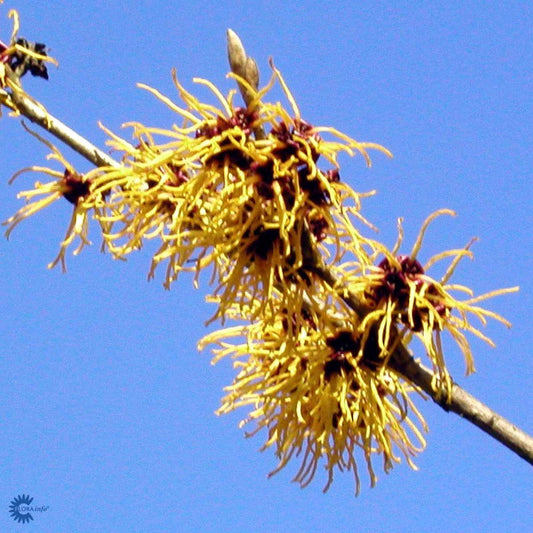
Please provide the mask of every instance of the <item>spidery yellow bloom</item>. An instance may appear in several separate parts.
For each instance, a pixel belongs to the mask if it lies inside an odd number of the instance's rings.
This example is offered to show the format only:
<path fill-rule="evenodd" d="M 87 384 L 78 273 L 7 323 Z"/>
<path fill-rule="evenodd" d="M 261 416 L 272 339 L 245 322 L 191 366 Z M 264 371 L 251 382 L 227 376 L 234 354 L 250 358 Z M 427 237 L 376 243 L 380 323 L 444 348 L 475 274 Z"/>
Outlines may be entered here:
<path fill-rule="evenodd" d="M 474 372 L 474 363 L 469 343 L 465 333 L 471 333 L 494 347 L 492 341 L 470 322 L 469 315 L 476 317 L 483 326 L 490 317 L 510 327 L 509 322 L 499 315 L 478 305 L 479 302 L 495 296 L 518 291 L 517 287 L 496 290 L 475 297 L 468 287 L 448 283 L 461 258 L 472 257 L 469 244 L 463 249 L 442 252 L 431 258 L 423 267 L 417 258 L 427 226 L 439 215 L 456 215 L 452 210 L 439 210 L 427 218 L 409 255 L 398 255 L 403 232 L 392 251 L 376 244 L 384 258 L 375 266 L 368 267 L 365 274 L 359 268 L 352 277 L 348 276 L 347 282 L 351 291 L 358 296 L 369 311 L 359 327 L 360 330 L 367 331 L 371 328 L 377 328 L 380 349 L 383 357 L 390 356 L 392 340 L 396 338 L 395 332 L 399 332 L 404 343 L 408 343 L 413 335 L 420 339 L 431 362 L 435 377 L 434 387 L 438 391 L 443 384 L 447 393 L 451 391 L 451 380 L 446 368 L 441 337 L 446 330 L 456 342 L 465 357 L 467 374 Z M 440 280 L 435 280 L 426 273 L 435 262 L 451 257 L 451 262 Z M 466 294 L 467 298 L 462 300 L 457 298 L 456 293 Z"/>
<path fill-rule="evenodd" d="M 234 90 L 224 97 L 210 81 L 194 80 L 212 91 L 220 107 L 202 102 L 190 93 L 173 77 L 183 105 L 176 104 L 156 90 L 143 86 L 174 111 L 181 123 L 168 130 L 132 123 L 133 143 L 108 131 L 112 148 L 123 154 L 120 165 L 94 171 L 67 235 L 85 235 L 86 216 L 78 216 L 83 209 L 94 209 L 93 215 L 101 225 L 105 246 L 118 259 L 142 247 L 145 240 L 157 239 L 160 243 L 153 257 L 149 275 L 154 277 L 157 266 L 166 264 L 165 285 L 167 289 L 182 271 L 194 271 L 196 278 L 203 269 L 212 268 L 215 293 L 220 303 L 214 318 L 224 319 L 226 305 L 233 301 L 269 301 L 274 287 L 286 291 L 296 283 L 309 281 L 305 266 L 309 246 L 316 246 L 333 262 L 343 255 L 348 245 L 360 263 L 369 264 L 370 243 L 354 225 L 354 219 L 366 223 L 360 212 L 362 196 L 341 181 L 337 160 L 338 152 L 360 153 L 369 165 L 368 149 L 375 148 L 389 155 L 386 149 L 371 143 L 360 143 L 331 128 L 315 128 L 301 118 L 299 110 L 279 71 L 273 67 L 273 75 L 266 87 L 253 93 L 252 103 L 246 109 L 233 104 Z M 8 222 L 13 225 L 61 195 L 72 184 L 60 175 L 60 182 L 23 193 L 26 198 L 48 193 L 47 200 L 27 206 Z M 288 111 L 279 103 L 264 102 L 267 94 L 276 82 L 282 86 L 291 107 Z M 66 238 L 61 247 L 61 263 L 66 246 L 73 240 Z M 323 159 L 327 168 L 319 166 Z M 260 129 L 265 135 L 255 135 Z"/>
<path fill-rule="evenodd" d="M 281 295 L 276 295 L 278 308 L 274 317 L 266 311 L 264 319 L 246 326 L 236 326 L 210 334 L 201 341 L 200 347 L 215 343 L 215 362 L 224 357 L 233 357 L 238 374 L 232 385 L 226 388 L 227 394 L 218 413 L 226 413 L 243 406 L 250 408 L 250 413 L 241 425 L 252 426 L 249 437 L 264 430 L 267 439 L 262 449 L 273 447 L 280 462 L 272 474 L 284 468 L 292 458 L 301 464 L 293 480 L 305 486 L 310 483 L 319 467 L 325 468 L 327 479 L 324 490 L 328 490 L 336 470 L 353 472 L 358 494 L 360 486 L 358 463 L 362 459 L 366 463 L 371 483 L 375 484 L 377 477 L 372 463 L 380 456 L 386 473 L 403 457 L 414 469 L 413 457 L 426 445 L 421 431 L 426 430 L 425 422 L 413 404 L 409 394 L 413 389 L 387 368 L 369 342 L 363 348 L 352 316 L 334 294 L 315 294 L 321 306 L 310 304 L 305 311 L 297 314 L 286 309 Z"/>
<path fill-rule="evenodd" d="M 217 284 L 216 294 L 225 302 L 237 298 L 244 284 L 251 295 L 268 300 L 273 287 L 290 283 L 300 276 L 306 253 L 302 243 L 308 236 L 333 258 L 339 258 L 348 241 L 362 262 L 368 262 L 367 241 L 353 225 L 351 216 L 364 220 L 359 213 L 361 196 L 340 181 L 337 159 L 338 152 L 361 153 L 369 163 L 367 149 L 380 147 L 355 141 L 331 128 L 314 128 L 302 119 L 294 103 L 291 114 L 279 104 L 264 103 L 263 99 L 276 80 L 283 86 L 290 102 L 294 101 L 278 71 L 274 70 L 270 83 L 258 93 L 251 107 L 244 109 L 233 104 L 234 91 L 225 97 L 210 83 L 204 80 L 195 80 L 211 89 L 221 105 L 220 109 L 198 100 L 175 79 L 176 87 L 185 106 L 180 107 L 153 89 L 147 88 L 174 111 L 183 123 L 168 130 L 132 123 L 134 142 L 129 142 L 109 132 L 111 147 L 124 153 L 121 166 L 100 172 L 93 182 L 90 190 L 105 200 L 96 218 L 105 225 L 104 241 L 113 255 L 121 258 L 141 247 L 144 240 L 158 238 L 161 243 L 153 258 L 150 276 L 154 275 L 157 266 L 166 262 L 165 286 L 169 287 L 182 270 L 199 271 L 209 266 L 214 268 L 213 278 Z M 257 138 L 254 133 L 258 128 L 269 129 L 265 136 Z M 321 156 L 330 168 L 323 170 L 317 165 Z M 324 141 L 318 131 L 334 136 L 334 140 Z M 216 317 L 224 318 L 223 306 Z"/>
<path fill-rule="evenodd" d="M 91 194 L 91 174 L 96 174 L 98 169 L 85 175 L 78 174 L 56 147 L 36 134 L 25 128 L 32 134 L 48 146 L 52 151 L 48 158 L 58 160 L 66 169 L 62 172 L 47 167 L 33 166 L 20 170 L 11 178 L 10 183 L 23 173 L 34 172 L 50 176 L 54 179 L 45 183 L 38 181 L 34 183 L 33 189 L 20 192 L 17 196 L 24 199 L 26 203 L 17 213 L 3 223 L 8 226 L 6 237 L 10 236 L 12 231 L 20 222 L 52 204 L 58 199 L 63 198 L 73 205 L 73 211 L 67 229 L 65 237 L 61 244 L 59 253 L 56 257 L 47 267 L 51 268 L 60 263 L 64 272 L 66 268 L 65 259 L 66 249 L 78 238 L 79 243 L 73 254 L 78 254 L 84 246 L 90 244 L 88 237 L 88 213 L 99 208 L 95 204 L 95 196 Z"/>

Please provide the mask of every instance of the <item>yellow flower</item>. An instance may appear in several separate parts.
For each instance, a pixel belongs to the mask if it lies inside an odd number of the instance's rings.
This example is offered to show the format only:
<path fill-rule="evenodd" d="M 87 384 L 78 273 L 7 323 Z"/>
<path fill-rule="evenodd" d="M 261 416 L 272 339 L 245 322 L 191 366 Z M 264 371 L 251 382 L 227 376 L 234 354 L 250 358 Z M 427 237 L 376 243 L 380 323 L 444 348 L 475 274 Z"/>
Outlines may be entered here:
<path fill-rule="evenodd" d="M 381 357 L 390 356 L 393 350 L 390 345 L 398 330 L 404 343 L 408 343 L 413 335 L 420 339 L 431 362 L 435 375 L 434 386 L 438 391 L 443 384 L 447 393 L 451 391 L 451 380 L 447 370 L 442 346 L 441 333 L 446 330 L 457 343 L 465 358 L 467 374 L 474 371 L 474 363 L 469 343 L 465 333 L 471 333 L 493 346 L 492 341 L 471 323 L 469 315 L 474 315 L 484 326 L 488 318 L 492 318 L 510 327 L 509 323 L 501 316 L 478 305 L 480 301 L 499 295 L 517 291 L 518 287 L 495 290 L 476 297 L 468 287 L 448 282 L 460 260 L 465 257 L 473 257 L 469 249 L 472 241 L 464 249 L 444 251 L 433 257 L 423 266 L 417 258 L 427 226 L 437 217 L 444 214 L 455 215 L 451 210 L 439 210 L 426 219 L 410 255 L 398 255 L 402 237 L 402 232 L 392 252 L 376 242 L 375 246 L 384 257 L 377 265 L 364 269 L 358 268 L 352 276 L 345 275 L 349 288 L 367 308 L 368 312 L 358 329 L 368 331 L 372 328 L 377 328 Z M 440 280 L 435 280 L 426 273 L 431 266 L 444 258 L 451 258 L 451 263 Z M 466 294 L 469 298 L 462 300 L 453 295 L 458 292 Z"/>
<path fill-rule="evenodd" d="M 34 183 L 33 189 L 20 192 L 17 196 L 25 200 L 25 205 L 3 224 L 9 226 L 5 234 L 8 238 L 15 227 L 22 221 L 47 207 L 58 199 L 63 198 L 73 205 L 73 211 L 67 229 L 66 234 L 61 244 L 59 253 L 56 257 L 47 267 L 51 268 L 60 263 L 64 272 L 66 270 L 65 257 L 67 248 L 78 238 L 80 242 L 74 252 L 76 256 L 86 244 L 90 244 L 88 237 L 88 215 L 90 211 L 96 209 L 94 198 L 91 194 L 91 181 L 95 171 L 84 175 L 77 173 L 74 169 L 65 159 L 55 146 L 28 130 L 33 135 L 46 144 L 52 151 L 48 159 L 57 159 L 66 169 L 62 172 L 46 167 L 34 166 L 23 169 L 18 172 L 11 178 L 10 183 L 23 173 L 31 171 L 45 174 L 50 176 L 54 179 L 45 183 L 38 181 Z"/>
<path fill-rule="evenodd" d="M 166 263 L 165 285 L 168 289 L 181 271 L 194 271 L 196 282 L 201 271 L 209 267 L 213 269 L 212 280 L 220 303 L 214 318 L 224 319 L 227 306 L 232 301 L 269 301 L 274 287 L 286 292 L 295 283 L 308 283 L 309 249 L 316 247 L 333 261 L 341 258 L 348 242 L 360 262 L 369 264 L 369 241 L 354 227 L 354 220 L 366 223 L 360 212 L 361 195 L 340 181 L 337 159 L 339 152 L 361 153 L 369 165 L 368 149 L 375 148 L 389 155 L 386 149 L 371 143 L 360 143 L 331 128 L 315 128 L 301 118 L 299 109 L 279 72 L 273 66 L 273 75 L 267 86 L 258 91 L 250 90 L 251 102 L 246 109 L 233 104 L 235 90 L 225 96 L 209 81 L 198 79 L 194 80 L 212 91 L 220 107 L 199 101 L 174 78 L 183 106 L 178 105 L 155 90 L 144 86 L 177 114 L 182 124 L 165 129 L 132 123 L 134 142 L 129 142 L 107 130 L 110 146 L 123 155 L 119 165 L 93 171 L 82 201 L 78 203 L 58 260 L 63 263 L 65 249 L 75 235 L 82 237 L 82 244 L 86 243 L 87 210 L 91 210 L 101 226 L 105 245 L 116 258 L 124 258 L 147 240 L 158 239 L 160 244 L 153 256 L 149 276 L 153 277 L 158 264 Z M 48 169 L 41 169 L 59 180 L 21 194 L 27 199 L 46 194 L 46 199 L 28 206 L 8 221 L 12 226 L 59 197 L 71 186 L 63 175 Z M 292 109 L 263 101 L 276 81 L 282 86 Z M 64 163 L 71 177 L 74 172 Z M 320 167 L 323 159 L 327 168 Z"/>
<path fill-rule="evenodd" d="M 233 357 L 238 374 L 232 385 L 226 388 L 227 393 L 218 414 L 227 413 L 239 407 L 247 407 L 252 411 L 241 425 L 252 425 L 249 437 L 265 429 L 266 439 L 263 449 L 273 447 L 280 462 L 272 474 L 285 467 L 291 459 L 301 462 L 294 480 L 306 487 L 321 464 L 328 474 L 324 490 L 329 488 L 336 470 L 353 472 L 357 494 L 360 487 L 358 463 L 362 457 L 366 464 L 372 487 L 377 480 L 372 461 L 380 456 L 386 472 L 403 457 L 415 469 L 411 458 L 426 445 L 420 429 L 426 430 L 424 420 L 415 408 L 409 395 L 412 389 L 385 367 L 370 342 L 362 345 L 353 316 L 333 293 L 325 288 L 315 294 L 316 302 L 299 313 L 287 309 L 281 294 L 275 294 L 278 308 L 272 316 L 267 308 L 264 318 L 246 326 L 235 326 L 208 335 L 200 342 L 200 348 L 215 343 L 215 362 L 224 357 Z M 234 318 L 245 318 L 239 310 Z"/>
<path fill-rule="evenodd" d="M 314 128 L 302 119 L 294 100 L 276 69 L 267 87 L 257 92 L 248 109 L 233 105 L 234 90 L 225 97 L 209 81 L 195 80 L 211 90 L 221 105 L 220 109 L 196 99 L 173 77 L 184 106 L 177 105 L 154 89 L 144 86 L 180 116 L 183 123 L 168 130 L 132 123 L 134 142 L 130 143 L 110 132 L 112 147 L 125 153 L 121 167 L 101 174 L 94 181 L 94 191 L 109 192 L 102 213 L 97 217 L 110 228 L 104 236 L 107 246 L 116 257 L 123 257 L 141 246 L 144 239 L 158 238 L 163 242 L 153 257 L 150 277 L 154 276 L 157 265 L 167 263 L 165 285 L 167 289 L 183 270 L 199 272 L 210 266 L 214 269 L 215 293 L 221 303 L 215 318 L 224 318 L 225 303 L 250 296 L 267 301 L 274 287 L 286 286 L 307 275 L 302 271 L 306 258 L 306 246 L 316 245 L 334 260 L 342 255 L 345 243 L 350 242 L 360 261 L 368 263 L 368 242 L 353 225 L 354 218 L 366 223 L 360 212 L 361 196 L 340 181 L 337 159 L 338 152 L 361 153 L 369 163 L 367 148 L 376 148 L 389 153 L 378 145 L 357 142 L 331 128 Z M 280 104 L 264 103 L 264 98 L 276 80 L 281 84 L 292 106 L 292 114 Z M 318 165 L 321 156 L 331 168 L 323 170 Z M 324 140 L 320 134 L 332 135 L 333 140 Z"/>

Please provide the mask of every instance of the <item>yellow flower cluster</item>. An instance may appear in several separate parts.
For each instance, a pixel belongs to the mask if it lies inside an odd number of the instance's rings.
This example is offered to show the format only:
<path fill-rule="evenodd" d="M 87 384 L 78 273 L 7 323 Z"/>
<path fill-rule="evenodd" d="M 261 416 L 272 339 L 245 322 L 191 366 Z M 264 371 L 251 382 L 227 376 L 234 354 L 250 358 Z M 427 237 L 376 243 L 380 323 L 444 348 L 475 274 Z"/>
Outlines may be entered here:
<path fill-rule="evenodd" d="M 410 255 L 399 255 L 400 240 L 392 250 L 365 236 L 356 226 L 369 225 L 360 212 L 362 196 L 341 180 L 337 156 L 342 152 L 362 155 L 369 165 L 368 149 L 390 153 L 378 144 L 358 142 L 330 127 L 315 127 L 304 120 L 279 71 L 272 66 L 273 74 L 267 86 L 257 91 L 244 79 L 234 76 L 251 98 L 246 108 L 234 105 L 235 91 L 225 96 L 207 80 L 194 80 L 210 89 L 219 106 L 199 101 L 173 77 L 182 102 L 180 106 L 150 87 L 145 87 L 178 115 L 180 123 L 167 130 L 131 122 L 132 143 L 109 131 L 111 148 L 124 155 L 118 165 L 97 168 L 83 175 L 76 172 L 53 145 L 44 140 L 65 170 L 29 167 L 54 179 L 19 194 L 27 203 L 7 222 L 9 234 L 18 223 L 61 197 L 73 204 L 73 215 L 59 254 L 50 266 L 65 262 L 66 249 L 77 239 L 76 254 L 88 241 L 89 216 L 98 221 L 105 246 L 115 258 L 125 258 L 149 239 L 159 241 L 151 263 L 150 278 L 161 264 L 166 265 L 164 285 L 168 288 L 183 270 L 193 272 L 196 283 L 201 272 L 210 268 L 213 293 L 209 299 L 218 307 L 212 319 L 238 321 L 239 325 L 219 330 L 202 339 L 200 346 L 214 345 L 215 359 L 233 357 L 238 374 L 227 390 L 220 414 L 245 405 L 252 410 L 244 422 L 253 424 L 251 435 L 266 429 L 265 448 L 273 447 L 280 461 L 276 472 L 298 455 L 302 464 L 294 479 L 305 487 L 323 461 L 330 485 L 335 469 L 352 471 L 359 491 L 357 456 L 362 453 L 373 485 L 376 479 L 372 458 L 380 455 L 386 472 L 402 457 L 413 467 L 412 458 L 424 445 L 425 422 L 412 403 L 411 394 L 417 389 L 397 374 L 389 364 L 401 343 L 406 345 L 414 335 L 420 339 L 435 370 L 435 387 L 449 392 L 451 383 L 444 360 L 440 333 L 447 330 L 463 350 L 469 372 L 474 369 L 465 331 L 489 340 L 467 320 L 469 312 L 483 321 L 488 317 L 504 319 L 475 305 L 482 299 L 505 291 L 474 298 L 467 288 L 447 283 L 459 259 L 470 254 L 468 248 L 442 253 L 423 267 L 416 257 L 428 224 L 443 210 L 428 218 Z M 433 280 L 425 272 L 435 261 L 449 257 L 451 264 L 441 281 Z M 291 105 L 266 102 L 266 96 L 277 81 Z M 451 295 L 451 291 L 465 291 L 470 299 L 462 302 Z"/>
<path fill-rule="evenodd" d="M 360 482 L 356 458 L 360 452 L 366 462 L 372 486 L 377 479 L 371 459 L 380 455 L 386 472 L 402 457 L 414 468 L 412 457 L 426 445 L 420 429 L 426 430 L 424 421 L 409 396 L 413 388 L 385 366 L 375 339 L 365 339 L 359 332 L 358 320 L 334 290 L 317 282 L 313 288 L 301 288 L 290 296 L 274 290 L 274 303 L 259 320 L 250 320 L 248 325 L 230 327 L 207 336 L 200 342 L 200 348 L 214 344 L 215 362 L 225 357 L 231 357 L 238 372 L 233 384 L 226 388 L 227 394 L 218 413 L 227 413 L 244 405 L 252 410 L 241 425 L 253 425 L 248 437 L 266 429 L 266 441 L 262 449 L 273 447 L 279 460 L 278 466 L 271 474 L 278 472 L 293 458 L 301 462 L 294 480 L 304 486 L 310 483 L 322 461 L 327 472 L 326 491 L 333 480 L 335 469 L 352 471 L 359 492 Z M 232 318 L 243 320 L 242 308 L 235 307 L 228 312 Z"/>
<path fill-rule="evenodd" d="M 475 297 L 469 287 L 447 283 L 462 258 L 473 258 L 469 249 L 474 239 L 463 249 L 444 251 L 432 257 L 423 266 L 417 258 L 425 233 L 430 223 L 437 217 L 443 215 L 456 216 L 452 210 L 443 209 L 435 212 L 426 219 L 410 254 L 406 255 L 399 254 L 402 238 L 401 227 L 398 240 L 391 251 L 376 242 L 376 249 L 381 260 L 375 261 L 362 272 L 360 266 L 342 265 L 337 269 L 338 275 L 342 276 L 350 290 L 367 310 L 360 326 L 361 331 L 376 330 L 380 352 L 384 354 L 391 354 L 391 343 L 395 341 L 399 329 L 403 344 L 408 344 L 414 335 L 419 338 L 432 365 L 434 376 L 433 388 L 437 391 L 451 392 L 451 379 L 446 367 L 440 334 L 446 330 L 456 342 L 465 358 L 467 375 L 474 372 L 474 363 L 470 347 L 465 332 L 469 332 L 493 346 L 493 342 L 470 322 L 469 315 L 476 317 L 482 325 L 486 325 L 487 318 L 493 318 L 510 328 L 510 323 L 498 314 L 477 305 L 481 301 L 499 295 L 516 292 L 517 288 L 500 289 Z M 440 280 L 435 280 L 427 274 L 427 270 L 442 259 L 451 259 L 450 263 Z M 454 293 L 467 294 L 467 299 L 459 300 Z"/>

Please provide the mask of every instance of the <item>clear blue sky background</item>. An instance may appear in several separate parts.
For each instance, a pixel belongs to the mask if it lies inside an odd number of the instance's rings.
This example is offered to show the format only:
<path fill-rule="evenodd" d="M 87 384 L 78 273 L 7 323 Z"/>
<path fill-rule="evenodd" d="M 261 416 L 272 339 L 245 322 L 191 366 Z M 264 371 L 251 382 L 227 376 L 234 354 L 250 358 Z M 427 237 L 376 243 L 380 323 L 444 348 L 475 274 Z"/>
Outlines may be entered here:
<path fill-rule="evenodd" d="M 69 257 L 67 275 L 45 269 L 64 233 L 71 207 L 60 201 L 45 213 L 21 225 L 9 241 L 0 241 L 0 530 L 4 532 L 356 532 L 533 532 L 533 482 L 531 466 L 466 422 L 427 402 L 419 402 L 430 426 L 427 450 L 417 459 L 418 473 L 402 463 L 388 475 L 380 473 L 377 488 L 370 489 L 364 476 L 361 496 L 354 498 L 351 474 L 339 474 L 327 495 L 322 493 L 323 474 L 305 491 L 291 481 L 296 464 L 267 481 L 276 462 L 272 452 L 258 453 L 263 438 L 246 440 L 236 425 L 245 412 L 219 418 L 214 415 L 224 386 L 234 377 L 229 361 L 212 368 L 209 353 L 197 353 L 196 344 L 213 309 L 204 303 L 205 288 L 195 292 L 186 276 L 167 293 L 157 281 L 146 283 L 149 255 L 142 252 L 122 264 L 99 252 L 98 240 L 79 257 Z M 370 170 L 360 158 L 343 160 L 342 176 L 358 190 L 378 189 L 378 196 L 365 202 L 364 212 L 379 228 L 386 243 L 394 242 L 397 216 L 404 216 L 408 246 L 425 217 L 436 208 L 453 207 L 460 216 L 438 221 L 429 233 L 422 259 L 441 249 L 463 246 L 473 235 L 480 237 L 474 262 L 464 262 L 455 279 L 482 293 L 500 286 L 521 285 L 521 293 L 492 301 L 489 306 L 514 322 L 511 331 L 493 322 L 486 331 L 498 343 L 495 351 L 473 339 L 478 374 L 464 379 L 464 366 L 455 347 L 446 352 L 456 379 L 475 395 L 526 430 L 533 431 L 531 335 L 532 283 L 532 125 L 533 8 L 531 2 L 369 2 L 85 1 L 7 1 L 0 9 L 0 38 L 10 39 L 9 7 L 20 10 L 22 36 L 48 44 L 61 67 L 50 69 L 50 82 L 28 78 L 25 87 L 59 117 L 101 146 L 105 138 L 96 121 L 115 129 L 130 119 L 168 127 L 173 119 L 165 108 L 134 84 L 143 81 L 174 97 L 169 71 L 175 66 L 188 89 L 194 76 L 209 78 L 227 91 L 225 31 L 229 26 L 238 32 L 268 79 L 267 57 L 273 56 L 298 100 L 304 117 L 312 123 L 334 126 L 359 139 L 380 142 L 395 154 L 393 161 L 377 154 Z M 27 174 L 10 188 L 6 181 L 20 167 L 43 163 L 46 149 L 23 132 L 17 120 L 5 116 L 0 120 L 1 219 L 7 219 L 21 204 L 14 196 L 36 178 Z M 34 497 L 34 504 L 50 506 L 30 524 L 16 524 L 8 514 L 9 501 L 23 492 Z M 90 167 L 72 154 L 81 172 Z"/>

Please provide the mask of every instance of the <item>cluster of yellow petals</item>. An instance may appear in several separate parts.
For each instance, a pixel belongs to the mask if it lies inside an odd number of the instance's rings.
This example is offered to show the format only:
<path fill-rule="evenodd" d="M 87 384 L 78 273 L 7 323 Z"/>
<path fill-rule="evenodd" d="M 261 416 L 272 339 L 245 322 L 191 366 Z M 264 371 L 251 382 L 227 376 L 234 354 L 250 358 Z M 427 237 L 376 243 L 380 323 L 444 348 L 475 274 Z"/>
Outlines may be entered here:
<path fill-rule="evenodd" d="M 350 291 L 367 311 L 359 326 L 361 333 L 376 328 L 380 351 L 384 357 L 390 356 L 397 342 L 408 345 L 413 337 L 419 338 L 432 367 L 434 377 L 433 388 L 438 391 L 451 392 L 451 380 L 445 360 L 442 341 L 442 333 L 446 331 L 457 344 L 465 359 L 467 375 L 475 371 L 474 362 L 466 332 L 474 335 L 493 347 L 495 343 L 472 323 L 471 317 L 475 317 L 483 327 L 489 317 L 510 327 L 510 323 L 498 314 L 479 306 L 479 302 L 500 295 L 516 292 L 519 288 L 515 287 L 494 290 L 475 297 L 470 287 L 448 282 L 462 258 L 472 258 L 471 246 L 475 238 L 463 248 L 443 251 L 430 258 L 422 265 L 417 259 L 427 228 L 436 218 L 443 215 L 456 216 L 450 209 L 441 209 L 431 214 L 425 221 L 409 255 L 399 255 L 403 237 L 400 219 L 398 240 L 391 251 L 379 243 L 375 243 L 375 254 L 371 266 L 343 264 L 336 266 L 336 271 Z M 427 271 L 442 260 L 449 260 L 449 264 L 440 278 L 435 280 Z M 467 295 L 465 299 L 458 299 L 459 294 Z"/>
<path fill-rule="evenodd" d="M 360 217 L 360 195 L 339 180 L 337 170 L 338 152 L 361 153 L 369 163 L 367 148 L 376 148 L 388 154 L 385 149 L 370 143 L 360 143 L 331 128 L 313 128 L 299 118 L 298 109 L 291 115 L 279 104 L 264 103 L 263 98 L 277 79 L 285 87 L 279 72 L 275 70 L 270 83 L 259 92 L 252 107 L 245 109 L 233 106 L 233 91 L 226 98 L 206 80 L 195 80 L 211 89 L 221 104 L 221 109 L 199 101 L 174 79 L 184 106 L 180 107 L 153 89 L 148 89 L 181 117 L 183 123 L 168 130 L 131 123 L 134 142 L 129 142 L 109 131 L 111 148 L 124 154 L 119 165 L 94 169 L 80 177 L 86 187 L 77 187 L 80 192 L 74 203 L 76 223 L 72 225 L 61 249 L 60 258 L 63 265 L 66 248 L 76 236 L 87 242 L 87 218 L 89 211 L 100 224 L 105 246 L 117 258 L 122 259 L 149 240 L 157 239 L 160 244 L 153 256 L 149 276 L 153 277 L 158 266 L 166 263 L 165 287 L 169 287 L 182 270 L 198 272 L 212 266 L 221 302 L 260 296 L 267 301 L 273 288 L 299 278 L 308 245 L 317 245 L 323 253 L 337 259 L 346 247 L 357 248 L 358 260 L 367 261 L 366 241 L 353 224 L 350 216 Z M 49 204 L 72 186 L 63 175 L 54 170 L 34 167 L 27 169 L 50 173 L 55 180 L 45 184 L 38 182 L 32 190 L 20 193 L 21 197 L 32 201 L 8 221 L 11 230 L 19 221 Z M 331 167 L 326 172 L 316 164 L 320 156 Z M 261 139 L 253 131 L 268 129 Z M 63 157 L 50 145 L 56 160 Z M 332 136 L 332 140 L 324 140 L 319 133 Z M 216 316 L 223 319 L 223 308 Z"/>
<path fill-rule="evenodd" d="M 278 466 L 271 474 L 278 472 L 292 459 L 301 463 L 294 480 L 303 487 L 309 484 L 322 462 L 327 474 L 326 491 L 333 480 L 335 470 L 353 472 L 357 494 L 361 483 L 357 466 L 361 458 L 366 463 L 371 484 L 377 480 L 372 461 L 380 456 L 386 473 L 403 457 L 414 469 L 412 458 L 426 446 L 421 432 L 426 430 L 425 422 L 410 398 L 413 388 L 387 367 L 381 355 L 357 344 L 358 321 L 336 292 L 319 283 L 310 288 L 302 289 L 291 299 L 275 290 L 273 295 L 274 305 L 266 309 L 260 320 L 250 320 L 250 324 L 230 327 L 208 334 L 199 344 L 200 349 L 212 344 L 215 355 L 213 363 L 227 357 L 233 359 L 238 374 L 227 390 L 218 414 L 230 412 L 240 407 L 248 407 L 250 412 L 240 425 L 253 427 L 246 434 L 250 437 L 265 429 L 266 441 L 262 449 L 273 448 L 279 460 Z M 236 305 L 228 311 L 233 319 L 248 319 Z"/>

